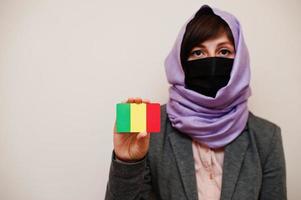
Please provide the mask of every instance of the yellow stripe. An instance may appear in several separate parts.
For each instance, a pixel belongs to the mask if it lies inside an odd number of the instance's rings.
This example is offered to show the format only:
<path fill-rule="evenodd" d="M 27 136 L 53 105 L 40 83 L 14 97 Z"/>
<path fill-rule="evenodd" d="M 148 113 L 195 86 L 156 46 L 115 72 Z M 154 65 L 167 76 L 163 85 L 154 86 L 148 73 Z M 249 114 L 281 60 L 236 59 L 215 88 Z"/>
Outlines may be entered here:
<path fill-rule="evenodd" d="M 146 104 L 144 103 L 136 104 L 138 103 L 132 103 L 131 106 L 131 127 L 131 132 L 142 132 L 146 131 Z"/>

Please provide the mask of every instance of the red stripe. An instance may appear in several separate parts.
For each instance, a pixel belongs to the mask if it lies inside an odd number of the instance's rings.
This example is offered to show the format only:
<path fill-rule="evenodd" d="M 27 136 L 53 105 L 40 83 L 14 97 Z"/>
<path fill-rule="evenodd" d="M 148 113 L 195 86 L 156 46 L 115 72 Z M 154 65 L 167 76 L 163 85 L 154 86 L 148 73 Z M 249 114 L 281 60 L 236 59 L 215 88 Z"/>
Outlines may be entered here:
<path fill-rule="evenodd" d="M 160 132 L 160 104 L 158 103 L 147 103 L 147 117 L 146 115 L 147 123 L 147 132 Z"/>

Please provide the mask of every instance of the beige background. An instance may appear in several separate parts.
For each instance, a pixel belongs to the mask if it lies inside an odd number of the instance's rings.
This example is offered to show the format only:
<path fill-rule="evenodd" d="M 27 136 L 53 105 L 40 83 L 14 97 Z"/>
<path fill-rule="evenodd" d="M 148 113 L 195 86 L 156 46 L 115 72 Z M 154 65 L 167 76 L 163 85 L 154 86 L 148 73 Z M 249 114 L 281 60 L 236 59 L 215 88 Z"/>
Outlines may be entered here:
<path fill-rule="evenodd" d="M 204 2 L 233 13 L 240 19 L 249 49 L 251 58 L 253 95 L 250 99 L 250 109 L 256 114 L 281 125 L 287 165 L 288 197 L 292 200 L 301 200 L 300 184 L 301 172 L 300 150 L 301 134 L 300 118 L 301 104 L 301 67 L 300 63 L 301 43 L 301 4 L 299 0 L 265 1 L 177 1 L 173 0 L 133 1 L 115 1 L 87 0 L 83 1 L 65 0 L 29 0 L 25 1 L 7 0 L 0 0 L 0 162 L 0 200 L 96 200 L 103 199 L 107 180 L 112 148 L 112 128 L 115 116 L 114 109 L 116 103 L 132 96 L 138 96 L 162 103 L 166 103 L 168 96 L 163 62 L 171 48 L 181 26 Z"/>

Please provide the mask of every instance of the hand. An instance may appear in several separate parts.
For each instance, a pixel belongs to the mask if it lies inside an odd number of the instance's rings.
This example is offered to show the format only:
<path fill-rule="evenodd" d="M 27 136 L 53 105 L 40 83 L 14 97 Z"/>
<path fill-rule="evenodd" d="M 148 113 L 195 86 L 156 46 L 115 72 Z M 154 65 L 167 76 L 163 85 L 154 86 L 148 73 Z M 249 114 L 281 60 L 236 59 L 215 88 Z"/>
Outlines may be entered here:
<path fill-rule="evenodd" d="M 150 133 L 145 132 L 141 132 L 137 133 L 138 132 L 124 133 L 117 133 L 116 130 L 116 122 L 115 120 L 114 131 L 114 151 L 117 158 L 123 161 L 136 161 L 140 160 L 147 154 L 149 147 Z M 129 98 L 125 103 L 149 103 L 149 101 L 147 100 L 143 100 L 140 98 Z"/>

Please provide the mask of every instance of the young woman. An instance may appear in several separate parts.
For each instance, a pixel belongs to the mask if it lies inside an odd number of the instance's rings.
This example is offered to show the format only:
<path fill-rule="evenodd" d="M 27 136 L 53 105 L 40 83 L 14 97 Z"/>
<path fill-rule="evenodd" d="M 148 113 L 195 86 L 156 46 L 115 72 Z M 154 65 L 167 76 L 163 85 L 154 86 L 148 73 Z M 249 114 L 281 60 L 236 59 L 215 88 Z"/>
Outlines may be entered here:
<path fill-rule="evenodd" d="M 114 133 L 114 148 L 106 194 L 106 199 L 118 199 L 122 200 L 139 199 L 154 199 L 227 200 L 233 199 L 246 200 L 287 200 L 285 160 L 280 127 L 275 124 L 255 115 L 248 110 L 247 101 L 251 94 L 249 57 L 247 48 L 244 41 L 241 27 L 237 19 L 229 13 L 204 5 L 183 26 L 173 47 L 165 61 L 165 66 L 167 78 L 171 86 L 169 90 L 169 102 L 161 107 L 161 133 L 157 134 L 142 133 L 122 134 Z M 126 102 L 136 103 L 147 102 L 139 98 L 130 99 Z"/>

